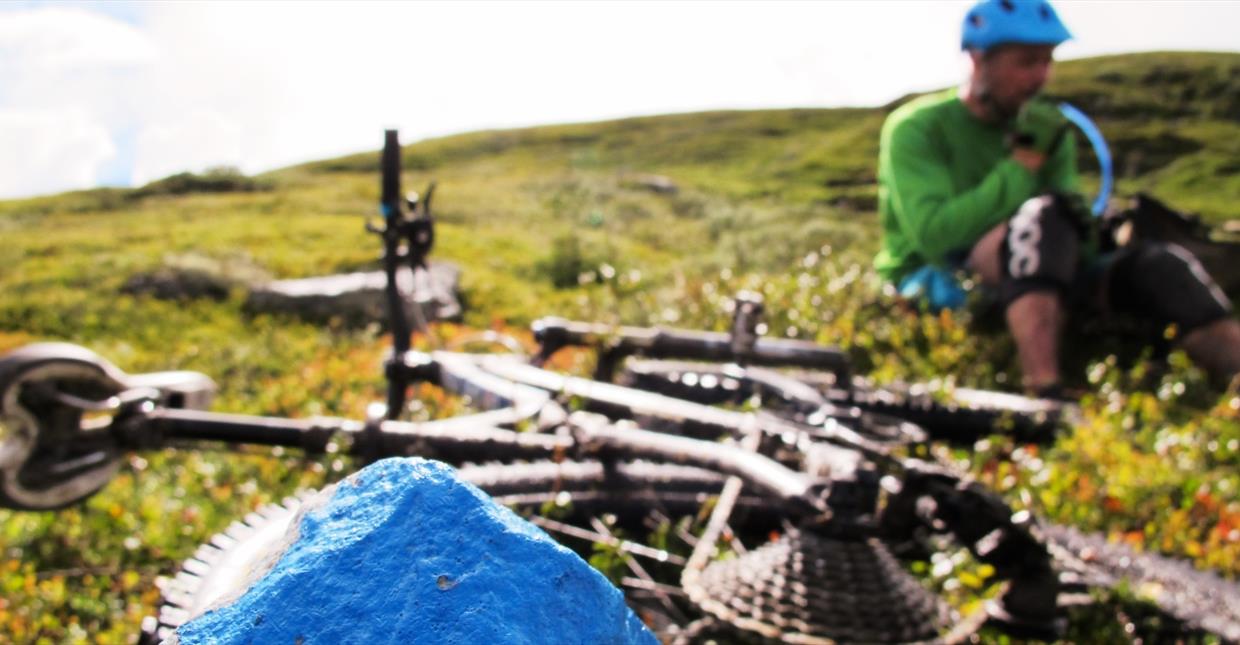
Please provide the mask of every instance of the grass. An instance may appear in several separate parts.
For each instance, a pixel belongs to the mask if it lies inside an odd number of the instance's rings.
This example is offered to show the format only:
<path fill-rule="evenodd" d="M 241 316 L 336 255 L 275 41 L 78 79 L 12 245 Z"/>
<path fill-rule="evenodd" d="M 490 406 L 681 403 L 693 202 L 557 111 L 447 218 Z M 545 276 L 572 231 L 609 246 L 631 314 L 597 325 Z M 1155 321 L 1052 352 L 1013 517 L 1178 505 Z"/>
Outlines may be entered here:
<path fill-rule="evenodd" d="M 877 380 L 936 378 L 960 386 L 1014 389 L 1018 374 L 1010 341 L 987 322 L 981 308 L 938 316 L 909 311 L 887 293 L 869 266 L 877 245 L 874 173 L 878 127 L 892 106 L 872 109 L 717 112 L 466 134 L 415 143 L 405 149 L 406 187 L 437 180 L 437 258 L 462 264 L 467 328 L 518 328 L 544 313 L 625 323 L 724 328 L 724 301 L 739 289 L 756 289 L 766 297 L 771 333 L 842 345 Z M 367 153 L 276 170 L 221 192 L 194 181 L 160 182 L 137 190 L 102 189 L 0 203 L 0 351 L 45 338 L 84 344 L 129 371 L 194 368 L 221 383 L 218 410 L 302 417 L 323 414 L 361 418 L 367 402 L 382 398 L 379 361 L 388 341 L 376 327 L 313 326 L 289 317 L 246 313 L 239 289 L 220 299 L 159 300 L 121 291 L 129 278 L 194 258 L 278 277 L 301 277 L 377 266 L 379 243 L 362 230 L 362 216 L 377 212 L 377 154 Z M 1240 398 L 1219 394 L 1176 352 L 1165 369 L 1151 369 L 1139 344 L 1074 335 L 1070 360 L 1077 383 L 1089 389 L 1085 422 L 1042 452 L 993 438 L 958 456 L 1015 505 L 1149 548 L 1178 555 L 1233 577 L 1240 572 Z M 351 464 L 262 450 L 242 455 L 172 450 L 127 458 L 118 480 L 80 506 L 55 513 L 0 513 L 0 641 L 126 643 L 158 598 L 153 583 L 202 541 L 260 503 L 338 478 Z M 1051 92 L 1094 115 L 1116 149 L 1122 194 L 1145 190 L 1215 222 L 1235 217 L 1239 194 L 1239 55 L 1154 53 L 1061 64 Z M 454 403 L 427 389 L 419 396 L 427 415 L 451 413 Z M 666 176 L 677 186 L 674 193 L 650 191 L 639 179 L 646 174 Z"/>

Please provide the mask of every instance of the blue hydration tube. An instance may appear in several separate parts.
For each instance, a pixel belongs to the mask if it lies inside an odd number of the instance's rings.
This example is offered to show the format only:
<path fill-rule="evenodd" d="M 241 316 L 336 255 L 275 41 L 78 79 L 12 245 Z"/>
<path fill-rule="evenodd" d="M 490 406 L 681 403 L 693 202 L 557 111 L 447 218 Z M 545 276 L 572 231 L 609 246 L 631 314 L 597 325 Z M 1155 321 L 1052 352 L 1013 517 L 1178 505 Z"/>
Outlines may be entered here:
<path fill-rule="evenodd" d="M 1099 216 L 1104 212 L 1113 188 L 1113 167 L 1112 158 L 1105 139 L 1096 124 L 1083 111 L 1065 102 L 1058 105 L 1059 109 L 1064 116 L 1081 130 L 1090 143 L 1099 162 L 1101 178 L 1099 193 L 1094 202 L 1091 210 L 1095 216 Z"/>

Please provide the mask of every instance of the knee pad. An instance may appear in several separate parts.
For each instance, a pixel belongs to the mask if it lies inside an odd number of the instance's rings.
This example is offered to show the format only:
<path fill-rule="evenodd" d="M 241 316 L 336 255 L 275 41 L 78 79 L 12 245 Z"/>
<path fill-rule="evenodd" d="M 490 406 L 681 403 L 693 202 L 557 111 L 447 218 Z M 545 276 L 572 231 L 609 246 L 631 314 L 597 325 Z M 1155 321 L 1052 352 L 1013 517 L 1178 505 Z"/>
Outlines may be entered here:
<path fill-rule="evenodd" d="M 1029 292 L 1050 290 L 1064 293 L 1072 282 L 1077 268 L 1080 242 L 1080 234 L 1062 197 L 1047 194 L 1025 201 L 1008 223 L 1008 231 L 1000 251 L 1003 279 L 1000 288 L 1000 296 L 1005 306 Z"/>
<path fill-rule="evenodd" d="M 1128 247 L 1121 251 L 1113 262 L 1108 281 L 1108 298 L 1110 306 L 1115 310 L 1154 320 L 1164 324 L 1175 323 L 1182 334 L 1230 315 L 1232 311 L 1232 304 L 1193 254 L 1178 244 L 1146 242 Z"/>

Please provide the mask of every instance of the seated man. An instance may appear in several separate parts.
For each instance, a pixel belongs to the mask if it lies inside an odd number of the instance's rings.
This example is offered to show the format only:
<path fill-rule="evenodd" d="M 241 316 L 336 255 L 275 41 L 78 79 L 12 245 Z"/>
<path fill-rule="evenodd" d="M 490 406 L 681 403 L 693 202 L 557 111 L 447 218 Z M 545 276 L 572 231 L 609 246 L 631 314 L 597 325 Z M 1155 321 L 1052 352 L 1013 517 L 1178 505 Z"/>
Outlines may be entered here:
<path fill-rule="evenodd" d="M 1190 253 L 1173 244 L 1147 244 L 1100 256 L 1095 252 L 1091 221 L 1079 198 L 1074 141 L 1058 108 L 1036 98 L 1049 75 L 1054 47 L 1072 37 L 1046 0 L 984 0 L 971 8 L 964 19 L 962 44 L 973 66 L 964 86 L 919 98 L 892 112 L 882 129 L 878 177 L 883 246 L 875 261 L 879 273 L 898 285 L 923 267 L 966 268 L 1000 295 L 1008 327 L 1018 348 L 1025 388 L 1034 395 L 1055 397 L 1061 394 L 1058 348 L 1066 306 L 1079 304 L 1107 311 L 1120 311 L 1176 325 L 1180 344 L 1196 362 L 1225 383 L 1240 374 L 1240 324 L 1233 318 L 1231 304 Z"/>

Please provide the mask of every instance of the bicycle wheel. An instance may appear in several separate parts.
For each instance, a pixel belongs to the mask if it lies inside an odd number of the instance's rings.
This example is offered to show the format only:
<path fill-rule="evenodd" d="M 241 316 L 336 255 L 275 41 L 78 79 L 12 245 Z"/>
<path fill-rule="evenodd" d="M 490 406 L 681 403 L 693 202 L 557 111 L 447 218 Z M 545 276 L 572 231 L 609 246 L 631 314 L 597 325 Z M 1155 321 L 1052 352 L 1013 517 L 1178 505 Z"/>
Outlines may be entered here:
<path fill-rule="evenodd" d="M 726 483 L 718 473 L 685 466 L 658 463 L 540 462 L 461 467 L 459 476 L 493 495 L 497 501 L 524 513 L 552 510 L 549 517 L 531 515 L 531 519 L 567 546 L 589 556 L 591 549 L 608 548 L 625 555 L 631 573 L 618 579 L 630 606 L 664 642 L 694 643 L 720 637 L 728 642 L 831 642 L 862 639 L 873 642 L 922 642 L 942 637 L 954 622 L 943 604 L 901 569 L 878 539 L 851 540 L 840 536 L 816 535 L 780 525 L 785 512 L 765 498 L 741 494 L 730 520 L 732 530 L 726 545 L 737 557 L 712 562 L 692 584 L 681 585 L 688 551 L 695 540 L 678 517 L 699 517 Z M 162 582 L 163 599 L 158 616 L 144 620 L 142 644 L 155 644 L 226 595 L 244 586 L 257 560 L 282 538 L 304 499 L 293 498 L 252 513 L 200 547 L 175 576 Z M 624 535 L 647 535 L 653 532 L 667 537 L 656 546 L 623 540 Z M 764 574 L 749 580 L 743 572 L 756 566 Z M 747 551 L 743 544 L 762 545 Z"/>
<path fill-rule="evenodd" d="M 1195 569 L 1190 563 L 1147 552 L 1137 552 L 1125 545 L 1111 542 L 1103 535 L 1057 525 L 1045 525 L 1043 531 L 1053 555 L 1070 576 L 1082 585 L 1098 588 L 1115 588 L 1122 584 L 1137 598 L 1151 603 L 1189 628 L 1217 635 L 1230 642 L 1240 642 L 1240 585 L 1212 573 Z"/>

